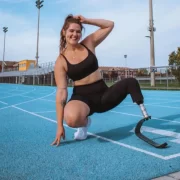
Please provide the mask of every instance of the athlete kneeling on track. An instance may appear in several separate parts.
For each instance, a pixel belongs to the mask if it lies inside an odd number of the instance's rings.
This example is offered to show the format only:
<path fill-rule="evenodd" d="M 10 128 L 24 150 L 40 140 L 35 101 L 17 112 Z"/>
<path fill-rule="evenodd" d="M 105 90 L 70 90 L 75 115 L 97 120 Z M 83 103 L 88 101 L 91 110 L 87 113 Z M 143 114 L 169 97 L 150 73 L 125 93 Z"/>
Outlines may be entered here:
<path fill-rule="evenodd" d="M 65 138 L 65 132 L 63 124 L 63 120 L 65 120 L 67 125 L 74 128 L 78 128 L 74 135 L 74 140 L 82 140 L 87 138 L 87 129 L 91 122 L 89 116 L 96 112 L 99 113 L 105 112 L 117 106 L 125 99 L 128 94 L 130 94 L 133 102 L 137 104 L 140 108 L 144 117 L 149 117 L 143 104 L 143 96 L 138 81 L 133 78 L 127 78 L 117 82 L 110 87 L 105 84 L 98 69 L 98 61 L 95 54 L 95 49 L 111 32 L 114 26 L 114 22 L 102 19 L 89 19 L 79 15 L 77 16 L 69 15 L 65 20 L 64 24 L 61 31 L 60 48 L 60 54 L 56 60 L 54 72 L 55 72 L 55 79 L 57 87 L 56 98 L 57 127 L 57 131 L 55 139 L 52 145 L 59 145 L 61 138 Z M 80 43 L 81 35 L 82 37 L 83 24 L 95 25 L 99 27 L 99 29 L 85 38 Z M 70 99 L 66 104 L 68 94 L 67 91 L 67 76 L 74 81 L 73 93 Z"/>

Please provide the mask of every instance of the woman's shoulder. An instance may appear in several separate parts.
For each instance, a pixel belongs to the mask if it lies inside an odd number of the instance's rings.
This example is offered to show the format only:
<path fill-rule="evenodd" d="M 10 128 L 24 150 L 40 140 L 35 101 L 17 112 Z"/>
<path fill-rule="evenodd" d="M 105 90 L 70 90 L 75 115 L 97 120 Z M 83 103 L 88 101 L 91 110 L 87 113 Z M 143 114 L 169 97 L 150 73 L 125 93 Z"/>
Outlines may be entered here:
<path fill-rule="evenodd" d="M 62 62 L 64 58 L 63 55 L 64 54 L 59 54 L 56 59 L 56 62 L 60 63 L 61 62 Z"/>
<path fill-rule="evenodd" d="M 64 55 L 60 53 L 57 58 L 55 64 L 57 66 L 65 66 L 66 65 L 65 60 L 65 56 Z"/>
<path fill-rule="evenodd" d="M 92 52 L 95 53 L 95 48 L 89 40 L 88 42 L 88 38 L 86 38 L 79 43 L 84 46 Z"/>

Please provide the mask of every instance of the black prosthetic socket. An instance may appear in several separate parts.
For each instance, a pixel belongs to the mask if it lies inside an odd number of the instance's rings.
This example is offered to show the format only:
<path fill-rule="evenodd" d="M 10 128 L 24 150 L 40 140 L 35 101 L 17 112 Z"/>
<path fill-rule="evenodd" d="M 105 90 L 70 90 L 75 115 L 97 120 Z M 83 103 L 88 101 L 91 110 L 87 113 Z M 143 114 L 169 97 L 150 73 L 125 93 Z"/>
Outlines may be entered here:
<path fill-rule="evenodd" d="M 137 103 L 135 104 L 139 105 L 144 103 L 144 101 L 142 100 L 140 100 L 135 102 Z"/>

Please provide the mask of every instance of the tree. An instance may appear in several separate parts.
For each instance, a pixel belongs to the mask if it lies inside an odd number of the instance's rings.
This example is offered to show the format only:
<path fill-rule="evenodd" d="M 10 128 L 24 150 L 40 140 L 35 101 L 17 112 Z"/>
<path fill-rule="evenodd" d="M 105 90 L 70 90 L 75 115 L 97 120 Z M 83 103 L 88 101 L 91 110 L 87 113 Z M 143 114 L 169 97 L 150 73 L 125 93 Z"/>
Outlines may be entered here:
<path fill-rule="evenodd" d="M 178 47 L 177 50 L 177 52 L 173 51 L 169 56 L 169 65 L 173 67 L 170 68 L 172 73 L 177 79 L 180 85 L 180 47 Z"/>
<path fill-rule="evenodd" d="M 148 74 L 148 73 L 147 69 L 138 69 L 137 74 L 137 76 L 147 76 Z"/>

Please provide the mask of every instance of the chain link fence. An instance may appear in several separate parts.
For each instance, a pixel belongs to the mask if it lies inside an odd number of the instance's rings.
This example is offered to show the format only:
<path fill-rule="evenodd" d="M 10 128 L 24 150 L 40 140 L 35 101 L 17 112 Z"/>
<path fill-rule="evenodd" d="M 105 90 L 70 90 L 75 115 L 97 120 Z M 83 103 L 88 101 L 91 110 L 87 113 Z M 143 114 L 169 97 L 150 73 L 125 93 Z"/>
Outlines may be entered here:
<path fill-rule="evenodd" d="M 125 78 L 132 77 L 137 79 L 141 87 L 142 88 L 146 88 L 154 89 L 152 88 L 161 89 L 180 89 L 180 66 L 160 66 L 162 67 L 157 67 L 133 68 L 135 69 L 129 68 L 116 68 L 108 70 L 105 71 L 100 69 L 101 75 L 104 80 L 107 84 L 109 86 Z M 39 68 L 31 69 L 30 70 L 21 72 L 22 71 L 16 71 L 6 72 L 0 73 L 0 83 L 11 83 L 18 84 L 35 85 L 52 86 L 56 86 L 54 75 L 54 63 L 50 62 L 51 63 L 45 63 L 41 64 Z M 155 87 L 151 87 L 151 73 L 154 73 L 155 79 Z M 72 87 L 73 84 L 71 80 L 67 78 L 68 85 Z"/>
<path fill-rule="evenodd" d="M 121 80 L 125 78 L 132 77 L 137 79 L 141 87 L 141 88 L 150 89 L 175 89 L 180 89 L 180 66 L 163 66 L 159 67 L 151 67 L 132 69 L 125 69 L 120 71 L 115 69 L 115 70 L 106 71 L 102 71 L 102 76 L 105 81 L 109 86 L 115 83 L 120 80 Z M 154 73 L 155 80 L 155 84 L 153 88 L 151 85 L 151 73 Z"/>

